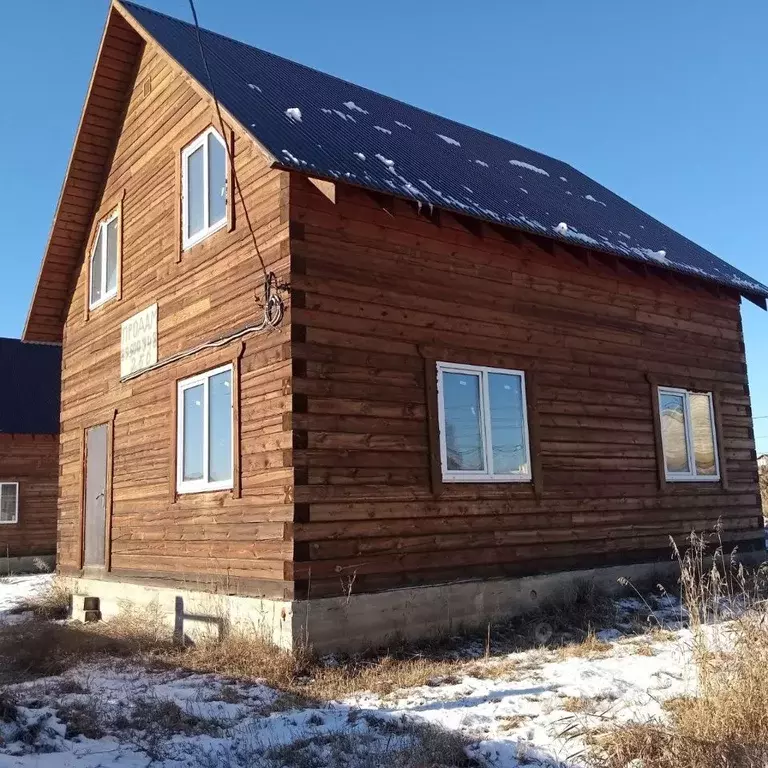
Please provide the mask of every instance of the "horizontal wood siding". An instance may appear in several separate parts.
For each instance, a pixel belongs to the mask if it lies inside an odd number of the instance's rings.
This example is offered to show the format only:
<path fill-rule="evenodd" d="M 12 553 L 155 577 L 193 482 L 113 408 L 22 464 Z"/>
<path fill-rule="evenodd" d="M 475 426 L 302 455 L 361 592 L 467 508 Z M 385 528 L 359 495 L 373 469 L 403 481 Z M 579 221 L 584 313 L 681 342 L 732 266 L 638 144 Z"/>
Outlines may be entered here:
<path fill-rule="evenodd" d="M 179 250 L 179 170 L 181 148 L 217 119 L 211 105 L 202 100 L 165 56 L 149 44 L 142 54 L 122 129 L 94 221 L 121 199 L 123 216 L 121 296 L 87 312 L 87 260 L 81 250 L 79 270 L 68 308 L 64 337 L 60 519 L 60 562 L 63 570 L 78 570 L 81 560 L 81 519 L 84 427 L 114 421 L 113 476 L 111 487 L 111 575 L 164 579 L 208 588 L 276 595 L 290 594 L 292 585 L 285 580 L 286 563 L 292 561 L 292 468 L 284 463 L 284 451 L 290 447 L 291 432 L 283 417 L 290 400 L 289 317 L 279 330 L 253 334 L 120 384 L 120 323 L 153 303 L 158 303 L 158 356 L 160 360 L 261 321 L 264 278 L 247 220 L 251 221 L 263 263 L 283 282 L 288 276 L 287 174 L 270 169 L 251 140 L 236 133 L 234 144 L 235 164 L 248 215 L 238 199 L 233 223 L 182 254 Z M 239 373 L 239 411 L 244 419 L 236 452 L 236 490 L 175 496 L 176 382 L 181 379 L 232 361 Z"/>
<path fill-rule="evenodd" d="M 642 273 L 619 262 L 486 227 L 478 237 L 447 213 L 436 224 L 403 201 L 395 201 L 394 217 L 363 191 L 339 185 L 335 206 L 302 178 L 292 181 L 291 216 L 296 222 L 292 279 L 294 306 L 294 462 L 296 469 L 295 580 L 314 596 L 463 578 L 520 574 L 668 556 L 670 535 L 680 539 L 692 529 L 712 528 L 722 517 L 725 540 L 751 546 L 762 537 L 754 444 L 738 298 L 652 269 Z M 534 484 L 436 484 L 431 459 L 427 373 L 437 360 L 524 370 L 531 381 Z M 718 389 L 728 485 L 704 483 L 660 485 L 657 466 L 650 378 L 663 384 Z"/>
<path fill-rule="evenodd" d="M 53 555 L 56 550 L 56 534 L 58 459 L 58 435 L 0 434 L 0 482 L 19 482 L 19 514 L 17 524 L 0 524 L 0 557 L 19 557 L 33 555 Z"/>

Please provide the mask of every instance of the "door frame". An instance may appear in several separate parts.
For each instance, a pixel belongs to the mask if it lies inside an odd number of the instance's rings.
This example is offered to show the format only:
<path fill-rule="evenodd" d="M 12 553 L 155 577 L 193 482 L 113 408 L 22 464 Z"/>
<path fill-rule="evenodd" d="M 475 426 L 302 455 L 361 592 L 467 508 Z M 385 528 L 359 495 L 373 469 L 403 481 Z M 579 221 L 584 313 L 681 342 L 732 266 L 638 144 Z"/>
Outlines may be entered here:
<path fill-rule="evenodd" d="M 105 500 L 105 562 L 103 568 L 95 566 L 88 566 L 89 575 L 97 575 L 101 573 L 107 573 L 111 571 L 111 545 L 113 492 L 114 425 L 117 414 L 117 408 L 100 414 L 101 418 L 91 417 L 80 425 L 80 465 L 81 469 L 79 509 L 80 513 L 79 530 L 79 568 L 81 575 L 85 575 L 85 531 L 87 464 L 87 431 L 92 428 L 104 425 L 107 429 L 106 481 Z"/>

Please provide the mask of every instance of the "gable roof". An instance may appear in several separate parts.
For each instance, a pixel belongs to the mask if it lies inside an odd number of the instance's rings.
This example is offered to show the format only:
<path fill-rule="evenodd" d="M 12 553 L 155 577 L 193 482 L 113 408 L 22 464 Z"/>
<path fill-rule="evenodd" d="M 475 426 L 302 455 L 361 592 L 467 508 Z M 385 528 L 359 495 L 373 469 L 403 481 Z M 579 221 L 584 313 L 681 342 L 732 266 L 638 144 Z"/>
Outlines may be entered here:
<path fill-rule="evenodd" d="M 218 101 L 272 154 L 276 166 L 411 199 L 497 224 L 502 224 L 686 274 L 704 278 L 751 296 L 768 298 L 768 288 L 650 216 L 566 163 L 505 140 L 209 31 L 200 32 Z M 209 86 L 194 26 L 124 0 L 122 4 L 141 25 L 204 89 Z"/>
<path fill-rule="evenodd" d="M 57 345 L 28 343 L 17 339 L 0 338 L 0 370 L 3 374 L 0 378 L 0 433 L 33 434 L 59 434 L 60 383 L 61 373 L 61 347 Z"/>
<path fill-rule="evenodd" d="M 507 141 L 209 31 L 199 31 L 224 118 L 254 140 L 275 167 L 356 186 L 615 255 L 731 288 L 764 307 L 768 288 L 646 214 L 565 163 Z M 23 335 L 24 340 L 60 342 L 74 273 L 83 253 L 145 42 L 151 43 L 170 57 L 204 98 L 212 99 L 195 26 L 124 0 L 112 1 Z"/>

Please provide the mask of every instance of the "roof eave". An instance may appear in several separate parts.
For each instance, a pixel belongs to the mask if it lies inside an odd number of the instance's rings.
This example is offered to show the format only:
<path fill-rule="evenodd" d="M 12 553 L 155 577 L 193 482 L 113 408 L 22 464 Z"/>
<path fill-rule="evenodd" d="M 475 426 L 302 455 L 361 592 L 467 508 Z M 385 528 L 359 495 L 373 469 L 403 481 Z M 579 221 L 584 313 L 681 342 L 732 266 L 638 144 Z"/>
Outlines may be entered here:
<path fill-rule="evenodd" d="M 426 204 L 444 211 L 461 216 L 468 216 L 482 222 L 506 228 L 526 234 L 541 237 L 572 248 L 578 248 L 584 251 L 593 251 L 606 254 L 636 264 L 654 267 L 659 265 L 650 264 L 642 259 L 603 247 L 599 244 L 586 246 L 563 237 L 558 237 L 556 233 L 549 233 L 514 225 L 510 222 L 505 222 L 447 206 L 440 206 L 420 201 L 418 197 L 410 197 L 382 187 L 378 192 L 407 202 Z M 732 291 L 764 310 L 768 311 L 768 291 L 764 293 L 750 292 L 735 285 L 719 281 L 706 275 L 696 275 L 674 265 L 670 267 L 660 267 L 666 271 L 681 277 L 704 282 L 710 285 Z M 359 184 L 353 181 L 319 173 L 314 168 L 312 172 L 285 163 L 275 158 L 270 167 L 284 171 L 297 173 L 310 178 L 321 179 L 338 184 L 342 184 L 364 191 L 372 191 L 371 186 Z"/>
<path fill-rule="evenodd" d="M 41 283 L 49 251 L 64 197 L 67 180 L 72 169 L 72 165 L 89 103 L 99 63 L 106 39 L 111 18 L 111 10 L 105 21 L 97 54 L 92 70 L 86 95 L 80 115 L 76 132 L 73 140 L 69 158 L 61 186 L 53 219 L 50 227 L 43 258 L 39 268 L 34 290 L 25 321 L 23 332 L 21 338 L 26 340 L 35 303 Z"/>

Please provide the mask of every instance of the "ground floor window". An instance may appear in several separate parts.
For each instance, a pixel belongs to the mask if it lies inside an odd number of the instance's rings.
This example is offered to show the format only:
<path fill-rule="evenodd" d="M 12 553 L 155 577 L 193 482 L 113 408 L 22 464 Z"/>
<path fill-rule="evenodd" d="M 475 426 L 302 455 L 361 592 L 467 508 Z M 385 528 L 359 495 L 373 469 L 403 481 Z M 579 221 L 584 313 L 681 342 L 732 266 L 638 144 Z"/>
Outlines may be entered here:
<path fill-rule="evenodd" d="M 0 524 L 13 524 L 18 522 L 19 490 L 19 484 L 16 482 L 2 482 L 0 485 Z"/>
<path fill-rule="evenodd" d="M 437 366 L 440 445 L 443 480 L 451 482 L 526 481 L 531 479 L 530 454 L 524 372 L 519 371 L 439 362 Z"/>
<path fill-rule="evenodd" d="M 662 442 L 666 480 L 671 481 L 715 481 L 720 479 L 714 411 L 712 394 L 707 392 L 694 392 L 683 389 L 661 387 L 658 391 Z"/>
<path fill-rule="evenodd" d="M 233 365 L 227 365 L 178 382 L 177 417 L 177 491 L 184 493 L 229 489 L 233 488 Z"/>

